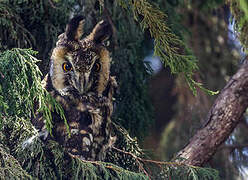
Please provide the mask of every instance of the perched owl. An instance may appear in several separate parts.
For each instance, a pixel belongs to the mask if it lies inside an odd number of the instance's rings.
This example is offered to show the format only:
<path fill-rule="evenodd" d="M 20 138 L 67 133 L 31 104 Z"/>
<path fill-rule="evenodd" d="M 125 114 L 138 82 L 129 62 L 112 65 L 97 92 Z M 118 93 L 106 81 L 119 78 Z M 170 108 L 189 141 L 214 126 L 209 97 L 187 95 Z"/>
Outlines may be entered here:
<path fill-rule="evenodd" d="M 53 50 L 50 62 L 50 70 L 43 82 L 45 88 L 62 106 L 64 110 L 66 119 L 69 126 L 70 136 L 64 122 L 58 114 L 53 113 L 53 122 L 52 137 L 48 137 L 54 139 L 62 145 L 71 155 L 79 157 L 86 160 L 104 160 L 105 156 L 105 151 L 114 143 L 115 138 L 111 136 L 110 130 L 111 116 L 113 109 L 112 97 L 116 84 L 114 77 L 110 76 L 110 63 L 111 59 L 109 55 L 109 51 L 105 48 L 103 43 L 111 36 L 112 30 L 110 24 L 106 21 L 102 21 L 97 24 L 89 35 L 84 38 L 80 39 L 83 33 L 84 18 L 80 16 L 72 19 L 67 26 L 65 32 L 59 36 L 56 46 Z M 36 118 L 33 123 L 41 132 L 44 131 L 44 123 Z"/>

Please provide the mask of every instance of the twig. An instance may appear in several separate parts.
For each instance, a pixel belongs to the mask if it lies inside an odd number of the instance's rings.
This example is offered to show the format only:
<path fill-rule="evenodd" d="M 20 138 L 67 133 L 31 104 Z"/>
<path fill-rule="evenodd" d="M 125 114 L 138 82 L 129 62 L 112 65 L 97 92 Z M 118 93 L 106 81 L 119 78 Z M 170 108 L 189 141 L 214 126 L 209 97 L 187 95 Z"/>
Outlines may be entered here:
<path fill-rule="evenodd" d="M 120 172 L 121 172 L 121 169 L 117 167 L 111 166 L 113 165 L 108 165 L 108 163 L 105 163 L 101 161 L 95 161 L 83 160 L 75 156 L 73 156 L 73 157 L 78 159 L 86 163 L 90 163 L 100 166 L 101 164 L 105 164 L 105 166 L 103 167 L 110 169 Z M 144 172 L 149 178 L 150 180 L 150 178 L 147 172 L 144 170 Z"/>
<path fill-rule="evenodd" d="M 115 147 L 111 147 L 114 149 L 125 154 L 127 154 L 135 158 L 136 161 L 139 166 L 139 167 L 145 174 L 149 179 L 151 179 L 149 175 L 145 169 L 144 168 L 142 164 L 139 160 L 140 160 L 140 158 L 133 154 L 132 153 L 121 150 Z"/>
<path fill-rule="evenodd" d="M 133 157 L 134 158 L 139 160 L 143 162 L 153 163 L 159 165 L 170 165 L 181 166 L 185 166 L 190 167 L 195 169 L 199 168 L 198 166 L 188 165 L 183 163 L 177 162 L 171 162 L 157 161 L 153 160 L 145 159 L 138 157 L 135 155 L 129 152 L 124 151 L 119 149 L 115 147 L 111 147 L 114 149 L 125 154 L 127 154 Z"/>

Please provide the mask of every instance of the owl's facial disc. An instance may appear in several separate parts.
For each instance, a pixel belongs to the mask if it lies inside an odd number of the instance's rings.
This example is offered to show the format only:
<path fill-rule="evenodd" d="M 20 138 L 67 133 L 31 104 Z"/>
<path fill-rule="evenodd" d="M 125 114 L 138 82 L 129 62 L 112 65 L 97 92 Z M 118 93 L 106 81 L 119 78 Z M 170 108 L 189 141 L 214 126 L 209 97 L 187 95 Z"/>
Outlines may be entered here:
<path fill-rule="evenodd" d="M 73 53 L 69 52 L 63 47 L 58 47 L 54 49 L 52 56 L 52 61 L 50 69 L 50 74 L 52 81 L 52 83 L 54 87 L 62 96 L 71 94 L 70 91 L 72 91 L 77 94 L 81 95 L 87 92 L 92 83 L 88 82 L 90 81 L 90 76 L 92 68 L 96 66 L 93 65 L 98 57 L 94 52 L 87 51 L 83 52 L 77 52 Z"/>
<path fill-rule="evenodd" d="M 50 75 L 53 87 L 63 96 L 66 95 L 70 96 L 71 95 L 75 97 L 89 92 L 96 93 L 100 95 L 102 94 L 106 87 L 108 82 L 110 65 L 110 59 L 108 51 L 104 48 L 103 43 L 108 39 L 109 39 L 112 33 L 112 27 L 109 22 L 105 21 L 101 21 L 95 26 L 90 34 L 86 37 L 80 40 L 83 33 L 83 26 L 84 22 L 83 17 L 79 16 L 71 20 L 67 26 L 66 31 L 58 37 L 55 49 L 53 50 L 51 60 Z"/>

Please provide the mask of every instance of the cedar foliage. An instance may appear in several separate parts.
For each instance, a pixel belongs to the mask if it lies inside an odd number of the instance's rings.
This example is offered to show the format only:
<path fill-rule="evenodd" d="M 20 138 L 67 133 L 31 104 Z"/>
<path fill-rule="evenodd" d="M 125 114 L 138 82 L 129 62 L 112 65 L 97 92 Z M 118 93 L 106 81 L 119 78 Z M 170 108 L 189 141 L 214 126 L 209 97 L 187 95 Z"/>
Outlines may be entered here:
<path fill-rule="evenodd" d="M 16 163 L 15 167 L 21 178 L 35 177 L 42 178 L 54 178 L 79 177 L 84 176 L 90 179 L 109 179 L 107 178 L 128 179 L 132 178 L 141 179 L 148 179 L 147 174 L 148 170 L 155 166 L 157 162 L 152 162 L 129 154 L 130 158 L 140 162 L 138 168 L 133 170 L 134 172 L 118 167 L 116 165 L 102 162 L 84 162 L 75 158 L 69 157 L 56 142 L 50 142 L 46 146 L 40 141 L 34 137 L 34 141 L 30 144 L 26 140 L 23 147 L 23 142 L 29 137 L 36 134 L 30 122 L 30 118 L 34 115 L 33 110 L 35 101 L 41 103 L 41 111 L 47 115 L 48 128 L 52 126 L 50 113 L 50 109 L 45 106 L 52 103 L 52 107 L 63 115 L 62 110 L 56 102 L 52 100 L 41 87 L 41 74 L 35 64 L 36 60 L 33 56 L 34 52 L 29 49 L 13 49 L 2 52 L 0 62 L 4 64 L 0 72 L 1 78 L 0 94 L 1 116 L 0 122 L 2 127 L 0 135 L 4 148 L 0 155 L 2 165 L 0 171 L 6 177 L 10 176 L 15 172 L 12 165 L 8 163 L 4 157 L 14 158 L 12 162 Z M 37 10 L 33 12 L 36 16 L 36 12 L 44 13 L 44 4 L 48 5 L 53 1 L 41 1 L 37 4 L 32 1 L 10 1 L 1 2 L 1 26 L 6 27 L 7 30 L 2 29 L 1 33 L 1 43 L 9 42 L 3 37 L 9 37 L 11 44 L 1 44 L 2 51 L 12 47 L 29 46 L 38 47 L 42 50 L 48 58 L 47 47 L 44 42 L 40 46 L 33 44 L 43 42 L 32 40 L 37 37 L 42 30 L 36 29 L 32 26 L 26 25 L 21 25 L 22 29 L 14 28 L 20 26 L 15 22 L 22 22 L 18 20 L 12 21 L 16 24 L 7 23 L 9 19 L 8 15 L 11 14 L 11 18 L 19 18 L 30 8 L 22 8 L 31 3 L 36 7 L 41 8 L 41 12 Z M 154 168 L 154 172 L 160 173 L 148 173 L 151 177 L 178 178 L 198 179 L 201 177 L 207 179 L 211 178 L 218 179 L 218 173 L 212 170 L 195 167 L 191 167 L 179 164 L 173 164 L 164 162 L 162 168 Z M 167 49 L 172 43 L 177 43 L 168 58 L 164 50 L 161 50 L 163 42 L 158 42 L 157 47 L 157 53 L 164 57 L 165 62 L 178 73 L 185 72 L 185 77 L 189 79 L 193 88 L 196 84 L 191 78 L 193 68 L 187 65 L 189 59 L 185 58 L 183 53 L 178 55 L 173 63 L 173 59 L 177 52 L 175 51 L 181 48 L 181 41 L 174 38 L 177 38 L 173 33 L 169 33 L 175 42 L 171 42 L 170 38 L 166 44 Z M 140 7 L 135 4 L 128 4 L 132 7 L 136 7 L 136 14 L 134 19 L 138 20 L 138 16 L 145 12 L 141 9 L 147 7 L 154 13 L 162 17 L 166 17 L 146 1 L 137 1 L 141 3 L 145 2 L 145 5 Z M 135 46 L 131 46 L 128 50 L 129 57 L 127 58 L 129 63 L 138 64 L 135 68 L 141 67 L 143 65 L 142 61 L 136 62 L 137 57 L 131 57 Z M 154 20 L 150 22 L 144 21 L 140 24 L 144 27 L 148 25 L 151 30 L 153 27 Z M 43 16 L 35 22 L 26 19 L 23 23 L 30 22 L 35 24 L 40 20 L 45 24 Z M 52 36 L 53 28 L 48 28 L 43 31 L 47 32 L 46 36 Z M 69 9 L 65 14 L 62 7 L 58 13 L 63 14 L 63 18 L 68 17 Z M 29 27 L 30 37 L 26 37 L 28 33 L 24 34 L 22 28 Z M 12 28 L 16 30 L 16 34 L 5 34 L 8 30 L 12 32 Z M 179 65 L 175 62 L 182 63 L 181 70 L 175 66 Z M 64 5 L 63 1 L 58 1 L 57 6 Z M 53 36 L 54 39 L 50 39 L 49 43 L 53 43 L 57 36 Z M 161 36 L 156 36 L 152 30 L 151 33 L 155 39 Z M 159 22 L 155 28 L 159 27 L 165 23 Z M 142 77 L 137 81 L 142 85 L 141 80 L 146 78 Z M 129 141 L 122 146 L 127 146 L 131 143 Z M 143 119 L 140 112 L 138 120 Z M 126 27 L 119 25 L 123 31 Z M 14 6 L 20 6 L 20 9 L 15 9 Z M 124 153 L 119 153 L 122 158 Z M 183 62 L 178 61 L 181 57 Z M 143 73 L 146 69 L 143 66 Z M 146 162 L 152 163 L 149 166 Z M 134 28 L 134 32 L 139 30 Z M 138 94 L 138 98 L 143 94 Z M 11 96 L 9 99 L 6 94 Z M 157 29 L 162 33 L 161 29 Z M 164 34 L 162 38 L 166 38 Z M 116 10 L 119 7 L 115 6 Z M 143 87 L 139 86 L 140 90 Z M 62 29 L 58 27 L 57 30 Z M 59 33 L 57 31 L 53 34 Z M 139 57 L 142 59 L 143 55 Z M 139 72 L 138 70 L 132 72 Z M 33 29 L 36 33 L 32 32 Z M 114 155 L 118 154 L 117 151 Z M 154 15 L 153 13 L 150 18 Z"/>
<path fill-rule="evenodd" d="M 54 109 L 49 109 L 46 104 L 51 104 L 51 107 L 54 107 L 56 112 L 61 115 L 62 118 L 65 119 L 62 107 L 56 101 L 52 99 L 48 92 L 43 89 L 41 83 L 41 76 L 42 74 L 36 64 L 39 61 L 33 56 L 37 53 L 28 48 L 24 50 L 16 48 L 9 51 L 7 50 L 0 54 L 0 62 L 1 82 L 0 86 L 1 94 L 1 100 L 3 105 L 0 110 L 2 111 L 1 115 L 0 124 L 2 123 L 1 119 L 5 117 L 13 117 L 31 119 L 35 115 L 34 108 L 34 104 L 35 102 L 39 104 L 39 109 L 37 109 L 38 112 L 41 111 L 44 113 L 44 118 L 48 129 L 51 131 L 52 125 L 52 118 L 51 111 L 54 111 Z"/>
<path fill-rule="evenodd" d="M 97 0 L 87 0 L 84 2 L 77 0 L 60 0 L 56 1 L 44 0 L 40 1 L 26 0 L 4 0 L 0 2 L 0 50 L 2 51 L 16 47 L 21 48 L 31 48 L 38 51 L 37 57 L 42 60 L 38 64 L 43 76 L 48 72 L 48 66 L 50 57 L 50 53 L 56 42 L 58 35 L 64 32 L 65 28 L 70 16 L 79 14 L 86 17 L 85 34 L 89 33 L 97 22 L 101 20 L 104 16 Z M 128 129 L 132 136 L 136 136 L 141 141 L 148 131 L 153 121 L 152 109 L 147 92 L 147 81 L 149 78 L 149 74 L 141 59 L 145 57 L 141 44 L 144 42 L 144 38 L 138 27 L 133 20 L 133 16 L 121 10 L 118 3 L 114 2 L 107 5 L 111 12 L 114 23 L 118 28 L 118 40 L 119 49 L 111 50 L 114 63 L 111 70 L 118 80 L 120 93 L 116 97 L 116 109 L 113 120 L 119 123 L 127 129 Z M 125 26 L 131 27 L 131 33 Z M 132 89 L 138 89 L 135 93 Z"/>
<path fill-rule="evenodd" d="M 176 7 L 169 6 L 168 3 L 163 3 L 161 9 L 170 9 L 165 11 L 172 16 L 172 9 L 177 10 L 175 14 L 181 18 L 179 23 L 183 23 L 187 28 L 189 32 L 183 34 L 188 36 L 188 43 L 191 47 L 194 53 L 199 60 L 198 65 L 200 69 L 198 73 L 198 79 L 202 80 L 211 89 L 222 89 L 227 81 L 235 72 L 239 66 L 241 57 L 238 51 L 234 46 L 229 36 L 234 36 L 230 30 L 229 21 L 230 13 L 227 6 L 223 6 L 224 1 L 219 0 L 213 1 L 193 0 L 186 5 L 183 2 Z M 185 82 L 181 79 L 176 79 L 176 87 L 178 95 L 178 100 L 176 104 L 178 110 L 173 118 L 167 126 L 165 127 L 160 144 L 162 154 L 164 160 L 169 160 L 177 151 L 185 146 L 185 141 L 192 137 L 197 129 L 199 129 L 204 122 L 206 115 L 213 101 L 213 97 L 209 97 L 203 94 L 194 98 L 188 90 L 185 90 Z M 219 170 L 221 179 L 231 180 L 239 178 L 246 177 L 245 171 L 242 172 L 241 169 L 247 167 L 247 159 L 246 148 L 241 145 L 247 143 L 247 130 L 243 127 L 247 124 L 244 119 L 236 128 L 226 143 L 221 147 L 208 164 L 213 168 Z M 229 144 L 237 145 L 237 147 L 229 148 Z M 218 37 L 222 37 L 224 41 L 219 41 Z M 181 14 L 177 12 L 182 12 Z"/>
<path fill-rule="evenodd" d="M 1 78 L 1 104 L 5 104 L 5 106 L 1 106 L 1 116 L 0 121 L 2 126 L 0 136 L 1 148 L 1 152 L 0 156 L 2 164 L 0 171 L 3 175 L 10 178 L 15 177 L 15 170 L 19 173 L 17 178 L 22 179 L 28 177 L 35 177 L 43 179 L 51 178 L 56 179 L 71 177 L 75 178 L 78 177 L 83 177 L 97 179 L 102 176 L 104 180 L 106 177 L 115 176 L 118 178 L 123 177 L 123 179 L 134 177 L 145 178 L 144 174 L 133 173 L 109 163 L 99 162 L 89 163 L 91 162 L 84 162 L 76 158 L 71 158 L 55 141 L 49 141 L 49 143 L 45 144 L 38 138 L 36 131 L 31 123 L 31 119 L 34 115 L 34 102 L 38 103 L 40 108 L 36 111 L 41 111 L 45 114 L 46 122 L 49 126 L 47 127 L 50 131 L 52 123 L 51 111 L 57 110 L 55 111 L 63 116 L 63 111 L 60 105 L 42 88 L 41 81 L 41 73 L 36 64 L 38 60 L 34 56 L 35 52 L 29 49 L 17 49 L 7 50 L 0 54 Z"/>
<path fill-rule="evenodd" d="M 111 152 L 108 156 L 111 162 L 97 162 L 83 161 L 77 158 L 73 158 L 67 154 L 57 142 L 51 140 L 47 143 L 42 142 L 38 137 L 37 132 L 31 124 L 31 118 L 34 107 L 35 100 L 41 102 L 43 98 L 45 102 L 43 110 L 47 109 L 50 113 L 51 109 L 46 106 L 49 104 L 53 107 L 59 105 L 54 101 L 50 101 L 45 94 L 40 91 L 41 95 L 34 94 L 39 90 L 45 91 L 41 85 L 41 74 L 36 64 L 37 60 L 33 55 L 34 51 L 27 49 L 15 49 L 5 51 L 0 54 L 0 63 L 2 68 L 0 72 L 2 73 L 1 88 L 8 83 L 11 85 L 4 86 L 5 94 L 2 90 L 1 97 L 7 97 L 0 103 L 8 105 L 1 108 L 1 122 L 2 126 L 0 134 L 1 145 L 0 158 L 1 162 L 0 173 L 5 177 L 21 179 L 34 178 L 45 179 L 49 178 L 56 179 L 77 178 L 94 179 L 137 179 L 160 178 L 189 178 L 196 179 L 200 177 L 218 179 L 218 173 L 212 169 L 208 169 L 167 162 L 157 162 L 141 158 L 142 152 L 138 148 L 137 143 L 129 137 L 127 133 L 117 126 L 117 131 L 120 133 L 118 139 L 124 148 L 130 152 L 122 151 Z M 119 162 L 125 158 L 125 163 L 119 163 Z M 3 96 L 6 94 L 12 95 L 12 97 Z M 26 111 L 26 115 L 21 113 Z M 121 167 L 114 164 L 123 165 Z M 14 107 L 13 109 L 6 107 Z M 135 163 L 127 163 L 128 161 Z M 51 122 L 51 119 L 46 120 Z M 149 171 L 153 168 L 152 172 Z"/>
<path fill-rule="evenodd" d="M 216 92 L 207 89 L 203 87 L 201 83 L 197 82 L 192 78 L 194 71 L 198 69 L 197 63 L 195 58 L 189 51 L 186 47 L 183 41 L 175 34 L 174 34 L 166 23 L 166 15 L 162 11 L 155 7 L 150 3 L 146 0 L 140 0 L 136 1 L 128 0 L 124 1 L 122 0 L 118 0 L 121 6 L 126 9 L 128 8 L 132 10 L 134 19 L 139 22 L 141 27 L 143 31 L 147 29 L 150 33 L 151 37 L 154 38 L 154 55 L 158 56 L 161 60 L 165 66 L 169 66 L 171 72 L 176 74 L 183 73 L 183 75 L 194 95 L 196 95 L 196 89 L 197 87 L 209 94 L 212 95 L 218 94 L 218 91 Z"/>
<path fill-rule="evenodd" d="M 4 50 L 14 48 L 28 48 L 32 47 L 34 50 L 38 51 L 38 58 L 43 60 L 40 63 L 40 68 L 43 73 L 47 73 L 50 54 L 51 50 L 54 46 L 58 36 L 60 34 L 64 31 L 65 26 L 68 21 L 70 14 L 76 11 L 75 7 L 79 2 L 76 0 L 57 0 L 59 1 L 42 0 L 38 1 L 34 0 L 1 0 L 0 3 L 0 50 Z"/>
<path fill-rule="evenodd" d="M 111 71 L 117 78 L 119 88 L 119 91 L 116 96 L 116 105 L 115 111 L 113 115 L 113 121 L 119 124 L 126 129 L 127 129 L 131 136 L 132 137 L 137 137 L 140 142 L 148 133 L 150 128 L 153 123 L 153 111 L 148 94 L 148 81 L 151 75 L 149 69 L 144 65 L 143 60 L 148 53 L 144 51 L 144 47 L 145 41 L 144 36 L 138 24 L 134 21 L 132 12 L 121 8 L 116 0 L 112 3 L 106 0 L 105 7 L 110 11 L 112 19 L 116 29 L 116 38 L 117 44 L 113 48 L 112 53 L 113 62 L 111 69 Z"/>
<path fill-rule="evenodd" d="M 248 39 L 247 35 L 248 31 L 248 2 L 244 0 L 236 0 L 238 1 L 232 0 L 226 0 L 230 6 L 230 10 L 231 10 L 233 17 L 234 15 L 235 29 L 238 34 L 238 37 L 243 46 L 245 52 L 247 52 L 248 44 Z"/>

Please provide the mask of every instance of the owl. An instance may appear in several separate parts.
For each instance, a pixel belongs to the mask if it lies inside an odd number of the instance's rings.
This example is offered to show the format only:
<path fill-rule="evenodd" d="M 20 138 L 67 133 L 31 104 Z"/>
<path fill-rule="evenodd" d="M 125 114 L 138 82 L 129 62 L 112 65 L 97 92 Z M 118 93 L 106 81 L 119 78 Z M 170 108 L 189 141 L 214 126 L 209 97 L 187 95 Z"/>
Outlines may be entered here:
<path fill-rule="evenodd" d="M 106 21 L 101 21 L 95 26 L 90 34 L 82 39 L 84 22 L 84 17 L 79 16 L 70 20 L 64 33 L 59 36 L 55 48 L 53 49 L 50 61 L 50 70 L 42 82 L 44 87 L 57 102 L 63 107 L 69 130 L 59 115 L 54 112 L 52 114 L 52 119 L 53 125 L 52 134 L 49 138 L 53 139 L 63 146 L 70 155 L 78 157 L 85 160 L 104 160 L 106 152 L 112 146 L 116 138 L 111 136 L 111 115 L 113 111 L 113 105 L 112 98 L 114 90 L 117 85 L 114 77 L 110 76 L 110 65 L 111 59 L 108 51 L 104 45 L 104 42 L 109 39 L 112 33 L 111 25 Z M 34 126 L 41 132 L 46 132 L 42 116 L 33 121 Z"/>

